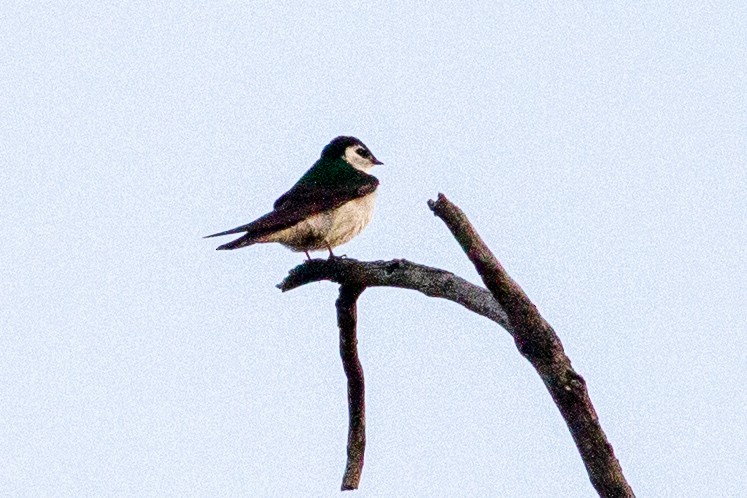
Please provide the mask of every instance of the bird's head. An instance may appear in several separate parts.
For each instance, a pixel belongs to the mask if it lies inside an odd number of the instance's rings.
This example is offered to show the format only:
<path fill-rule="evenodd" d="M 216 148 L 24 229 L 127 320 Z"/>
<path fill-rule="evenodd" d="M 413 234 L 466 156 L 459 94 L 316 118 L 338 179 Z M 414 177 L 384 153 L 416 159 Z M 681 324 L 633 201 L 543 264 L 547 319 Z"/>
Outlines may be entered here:
<path fill-rule="evenodd" d="M 374 166 L 382 164 L 358 138 L 346 136 L 341 136 L 332 140 L 322 151 L 321 157 L 327 159 L 335 159 L 342 158 L 349 164 L 360 171 L 367 172 Z"/>

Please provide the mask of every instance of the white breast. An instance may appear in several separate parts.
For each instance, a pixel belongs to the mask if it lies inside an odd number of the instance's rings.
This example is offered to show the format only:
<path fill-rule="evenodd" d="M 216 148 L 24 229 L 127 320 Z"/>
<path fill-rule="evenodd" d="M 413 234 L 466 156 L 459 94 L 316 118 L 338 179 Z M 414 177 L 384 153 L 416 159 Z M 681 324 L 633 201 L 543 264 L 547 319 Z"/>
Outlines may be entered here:
<path fill-rule="evenodd" d="M 361 198 L 350 201 L 332 212 L 332 221 L 330 229 L 325 238 L 325 243 L 331 247 L 335 247 L 346 243 L 362 231 L 372 218 L 376 195 L 376 191 Z"/>

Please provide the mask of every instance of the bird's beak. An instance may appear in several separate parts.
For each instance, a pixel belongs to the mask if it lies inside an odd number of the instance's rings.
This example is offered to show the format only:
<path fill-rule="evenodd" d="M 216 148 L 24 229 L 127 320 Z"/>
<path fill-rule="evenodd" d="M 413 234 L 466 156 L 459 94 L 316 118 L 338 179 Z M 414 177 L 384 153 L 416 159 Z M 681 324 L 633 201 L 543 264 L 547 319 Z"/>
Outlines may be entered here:
<path fill-rule="evenodd" d="M 372 157 L 372 161 L 374 165 L 382 165 L 385 164 L 374 157 Z"/>

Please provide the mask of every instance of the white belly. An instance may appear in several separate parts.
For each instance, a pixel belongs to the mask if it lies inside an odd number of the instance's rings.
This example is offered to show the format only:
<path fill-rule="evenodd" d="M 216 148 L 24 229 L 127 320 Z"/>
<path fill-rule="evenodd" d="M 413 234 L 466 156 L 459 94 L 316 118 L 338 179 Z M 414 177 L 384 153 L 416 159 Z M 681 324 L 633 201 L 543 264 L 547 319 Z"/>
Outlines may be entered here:
<path fill-rule="evenodd" d="M 362 231 L 372 218 L 376 192 L 349 202 L 332 211 L 317 214 L 293 226 L 262 238 L 262 242 L 278 242 L 296 251 L 306 251 L 323 250 L 336 247 L 349 241 Z"/>

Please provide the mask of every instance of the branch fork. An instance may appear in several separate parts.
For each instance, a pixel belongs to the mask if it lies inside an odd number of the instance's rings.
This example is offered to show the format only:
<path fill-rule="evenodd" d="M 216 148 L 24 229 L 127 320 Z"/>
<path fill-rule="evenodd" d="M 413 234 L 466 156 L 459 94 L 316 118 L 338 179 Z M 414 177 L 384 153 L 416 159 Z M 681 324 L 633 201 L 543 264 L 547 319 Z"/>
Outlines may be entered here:
<path fill-rule="evenodd" d="M 365 446 L 365 418 L 364 377 L 357 350 L 357 299 L 367 287 L 384 286 L 412 289 L 429 296 L 450 300 L 497 323 L 511 334 L 519 351 L 537 371 L 568 426 L 593 486 L 601 497 L 634 497 L 633 490 L 627 482 L 611 445 L 602 429 L 588 394 L 585 381 L 573 368 L 559 338 L 518 284 L 512 279 L 480 237 L 463 212 L 440 193 L 436 201 L 430 200 L 428 206 L 445 224 L 475 267 L 487 289 L 475 285 L 449 272 L 399 259 L 388 261 L 363 262 L 347 258 L 315 259 L 307 261 L 293 269 L 278 286 L 284 292 L 309 283 L 325 280 L 340 283 L 340 292 L 336 304 L 340 337 L 340 353 L 347 378 L 349 418 L 346 470 L 343 477 L 342 490 L 358 489 L 363 465 Z"/>

